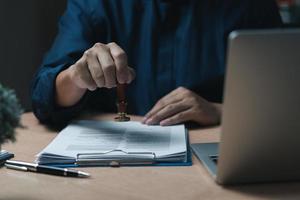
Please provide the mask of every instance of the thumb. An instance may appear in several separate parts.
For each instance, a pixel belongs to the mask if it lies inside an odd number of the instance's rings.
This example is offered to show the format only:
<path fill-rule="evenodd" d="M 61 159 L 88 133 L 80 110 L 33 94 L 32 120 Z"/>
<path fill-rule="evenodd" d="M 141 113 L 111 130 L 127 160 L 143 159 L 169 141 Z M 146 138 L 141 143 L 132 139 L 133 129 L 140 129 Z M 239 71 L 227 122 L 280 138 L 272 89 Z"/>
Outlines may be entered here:
<path fill-rule="evenodd" d="M 133 68 L 129 67 L 128 68 L 128 75 L 127 84 L 131 83 L 135 78 L 136 76 L 135 70 Z"/>

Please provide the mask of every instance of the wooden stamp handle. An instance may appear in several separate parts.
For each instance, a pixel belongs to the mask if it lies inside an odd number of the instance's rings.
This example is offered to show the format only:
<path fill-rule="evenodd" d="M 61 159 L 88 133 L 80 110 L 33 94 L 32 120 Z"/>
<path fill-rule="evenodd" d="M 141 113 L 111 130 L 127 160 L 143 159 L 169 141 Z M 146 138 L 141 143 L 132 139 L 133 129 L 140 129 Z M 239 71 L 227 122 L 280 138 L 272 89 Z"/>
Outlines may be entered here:
<path fill-rule="evenodd" d="M 117 96 L 119 104 L 121 102 L 126 102 L 126 84 L 119 84 L 118 82 L 117 87 Z"/>
<path fill-rule="evenodd" d="M 117 121 L 128 121 L 131 119 L 127 116 L 127 109 L 126 92 L 126 84 L 119 84 L 118 82 L 117 87 L 117 102 L 118 116 L 114 119 Z"/>

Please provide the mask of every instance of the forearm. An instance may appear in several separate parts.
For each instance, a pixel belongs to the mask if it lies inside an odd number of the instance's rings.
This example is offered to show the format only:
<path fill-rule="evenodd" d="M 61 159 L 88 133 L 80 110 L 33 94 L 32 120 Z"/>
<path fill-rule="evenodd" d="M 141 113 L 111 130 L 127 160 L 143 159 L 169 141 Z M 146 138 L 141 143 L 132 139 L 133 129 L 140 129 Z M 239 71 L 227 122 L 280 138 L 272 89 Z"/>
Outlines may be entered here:
<path fill-rule="evenodd" d="M 58 105 L 62 107 L 69 107 L 74 105 L 79 102 L 81 98 L 82 98 L 86 91 L 86 89 L 80 88 L 73 82 L 72 77 L 71 67 L 67 69 L 58 74 L 58 75 L 55 82 L 56 90 L 55 98 L 57 105 Z"/>

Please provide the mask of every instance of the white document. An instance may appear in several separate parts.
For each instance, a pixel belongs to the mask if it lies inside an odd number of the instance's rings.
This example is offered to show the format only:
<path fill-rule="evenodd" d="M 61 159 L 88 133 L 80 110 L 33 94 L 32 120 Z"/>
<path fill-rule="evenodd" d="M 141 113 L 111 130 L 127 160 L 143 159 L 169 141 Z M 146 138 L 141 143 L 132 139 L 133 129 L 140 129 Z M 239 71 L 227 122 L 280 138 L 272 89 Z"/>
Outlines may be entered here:
<path fill-rule="evenodd" d="M 80 120 L 69 125 L 59 133 L 57 137 L 41 152 L 37 156 L 37 162 L 41 164 L 54 163 L 71 163 L 75 162 L 78 155 L 81 154 L 86 155 L 86 157 L 96 157 L 100 154 L 109 157 L 116 155 L 121 157 L 124 153 L 152 153 L 155 155 L 155 159 L 162 161 L 168 161 L 182 159 L 186 156 L 187 146 L 185 125 L 168 126 L 164 127 L 160 126 L 150 126 L 142 124 L 139 122 L 124 122 L 102 121 Z"/>

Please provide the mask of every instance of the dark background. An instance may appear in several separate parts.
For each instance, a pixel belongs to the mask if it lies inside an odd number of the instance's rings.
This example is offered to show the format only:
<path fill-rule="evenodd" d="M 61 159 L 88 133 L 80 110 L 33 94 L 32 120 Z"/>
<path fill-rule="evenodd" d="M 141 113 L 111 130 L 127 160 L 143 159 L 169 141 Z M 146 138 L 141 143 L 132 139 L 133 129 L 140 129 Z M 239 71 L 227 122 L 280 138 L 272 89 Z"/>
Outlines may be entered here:
<path fill-rule="evenodd" d="M 30 110 L 31 106 L 29 95 L 30 87 L 30 83 L 34 74 L 41 62 L 43 55 L 50 47 L 57 30 L 57 22 L 65 8 L 66 0 L 1 0 L 0 3 L 0 82 L 6 86 L 15 89 L 23 107 L 27 110 Z"/>

